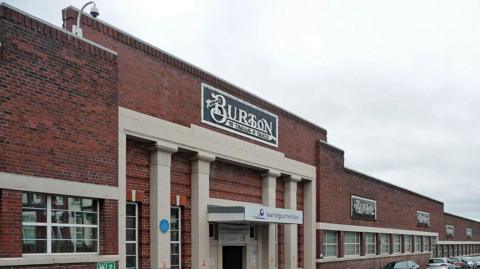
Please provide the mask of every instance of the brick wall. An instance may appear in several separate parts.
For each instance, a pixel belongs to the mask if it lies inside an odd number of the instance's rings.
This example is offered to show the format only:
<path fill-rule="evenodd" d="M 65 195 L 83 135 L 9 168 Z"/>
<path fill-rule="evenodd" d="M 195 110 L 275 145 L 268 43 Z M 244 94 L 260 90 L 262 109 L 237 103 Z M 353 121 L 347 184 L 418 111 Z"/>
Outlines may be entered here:
<path fill-rule="evenodd" d="M 454 241 L 480 241 L 480 223 L 475 221 L 464 218 L 462 217 L 446 213 L 443 215 L 444 219 L 444 225 L 440 227 L 439 232 L 439 240 Z M 445 225 L 451 225 L 454 226 L 454 237 L 448 236 L 447 237 L 446 232 Z M 472 238 L 467 238 L 466 233 L 466 228 L 472 228 L 473 235 Z"/>
<path fill-rule="evenodd" d="M 114 255 L 118 254 L 118 201 L 114 200 L 101 200 L 100 205 L 100 246 L 99 253 L 105 255 Z"/>
<path fill-rule="evenodd" d="M 216 161 L 211 164 L 210 173 L 210 197 L 254 203 L 262 204 L 262 179 L 261 172 L 256 170 L 219 161 Z"/>
<path fill-rule="evenodd" d="M 412 260 L 419 264 L 421 268 L 426 268 L 427 263 L 429 258 L 430 258 L 429 254 L 424 254 L 422 255 L 407 255 L 400 257 L 386 257 L 382 259 L 371 259 L 357 260 L 334 262 L 317 264 L 317 269 L 343 269 L 347 268 L 364 269 L 379 269 L 383 268 L 382 265 L 385 265 L 390 262 L 401 260 Z"/>
<path fill-rule="evenodd" d="M 18 191 L 4 189 L 0 189 L 0 257 L 22 257 L 22 238 L 23 234 L 22 227 L 22 193 Z"/>
<path fill-rule="evenodd" d="M 318 189 L 318 220 L 322 222 L 364 226 L 381 227 L 436 232 L 442 226 L 443 220 L 443 203 L 438 202 L 426 197 L 419 195 L 354 171 L 344 168 L 343 163 L 343 153 L 325 144 L 321 144 L 319 148 L 319 153 L 320 157 L 319 170 L 321 180 L 317 183 Z M 372 221 L 356 219 L 351 218 L 351 195 L 359 196 L 377 201 L 377 221 Z M 417 225 L 416 211 L 418 210 L 430 213 L 431 224 L 429 228 L 421 227 Z"/>
<path fill-rule="evenodd" d="M 82 26 L 84 37 L 119 52 L 119 104 L 124 107 L 180 124 L 187 126 L 194 124 L 236 137 L 262 146 L 266 145 L 250 139 L 201 123 L 200 118 L 200 86 L 202 82 L 209 84 L 279 116 L 279 147 L 274 149 L 285 153 L 287 157 L 314 165 L 315 161 L 315 144 L 318 139 L 326 140 L 326 130 L 317 127 L 278 107 L 270 104 L 232 85 L 214 77 L 151 46 L 129 36 L 106 24 L 82 15 Z M 71 28 L 72 23 L 76 23 L 76 10 L 72 8 L 66 8 L 67 29 Z"/>
<path fill-rule="evenodd" d="M 0 171 L 5 172 L 63 179 L 100 184 L 117 185 L 117 125 L 117 91 L 116 87 L 117 73 L 116 57 L 98 48 L 42 23 L 22 15 L 2 5 L 0 9 L 0 39 L 3 43 L 0 61 L 0 136 L 1 151 L 0 158 Z"/>

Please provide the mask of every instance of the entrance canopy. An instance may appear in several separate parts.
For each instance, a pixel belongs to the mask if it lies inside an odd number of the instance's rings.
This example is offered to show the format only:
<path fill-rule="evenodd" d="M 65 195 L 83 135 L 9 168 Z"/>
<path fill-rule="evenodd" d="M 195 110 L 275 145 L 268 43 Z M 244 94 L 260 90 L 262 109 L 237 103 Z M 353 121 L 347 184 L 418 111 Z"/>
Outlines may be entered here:
<path fill-rule="evenodd" d="M 231 206 L 218 206 L 208 205 L 208 221 L 212 222 L 233 223 L 249 223 L 253 222 L 258 223 L 268 223 L 291 224 L 303 224 L 303 211 L 278 208 L 266 207 L 253 205 Z"/>

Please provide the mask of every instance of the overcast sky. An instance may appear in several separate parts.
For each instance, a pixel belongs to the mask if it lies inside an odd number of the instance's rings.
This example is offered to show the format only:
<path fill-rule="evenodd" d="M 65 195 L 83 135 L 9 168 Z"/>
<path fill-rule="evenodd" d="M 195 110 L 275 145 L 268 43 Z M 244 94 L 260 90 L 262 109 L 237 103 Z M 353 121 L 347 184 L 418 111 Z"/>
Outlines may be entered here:
<path fill-rule="evenodd" d="M 423 0 L 401 1 L 334 0 L 328 1 L 229 1 L 223 0 L 213 1 L 118 1 L 96 0 L 101 19 L 125 31 L 254 93 L 327 129 L 329 142 L 345 150 L 346 166 L 392 183 L 445 202 L 445 211 L 480 220 L 480 58 L 480 1 Z M 5 1 L 10 4 L 57 25 L 61 26 L 61 9 L 69 5 L 80 7 L 85 1 Z"/>

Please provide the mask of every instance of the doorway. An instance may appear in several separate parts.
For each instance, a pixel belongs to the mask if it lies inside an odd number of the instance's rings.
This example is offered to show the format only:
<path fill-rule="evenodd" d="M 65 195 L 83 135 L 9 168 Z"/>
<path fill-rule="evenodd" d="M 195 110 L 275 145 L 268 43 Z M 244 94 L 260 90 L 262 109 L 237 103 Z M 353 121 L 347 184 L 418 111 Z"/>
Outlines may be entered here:
<path fill-rule="evenodd" d="M 222 268 L 225 269 L 243 269 L 243 247 L 241 246 L 225 246 L 223 247 Z"/>

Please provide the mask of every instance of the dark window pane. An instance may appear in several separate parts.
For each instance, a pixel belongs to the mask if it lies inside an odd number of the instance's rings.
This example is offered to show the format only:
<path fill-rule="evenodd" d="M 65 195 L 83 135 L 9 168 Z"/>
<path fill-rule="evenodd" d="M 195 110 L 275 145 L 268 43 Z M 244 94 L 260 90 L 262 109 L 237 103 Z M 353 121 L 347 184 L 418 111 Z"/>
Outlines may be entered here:
<path fill-rule="evenodd" d="M 179 255 L 171 255 L 171 265 L 179 265 Z"/>
<path fill-rule="evenodd" d="M 46 253 L 47 247 L 47 241 L 45 240 L 23 240 L 23 253 Z"/>
<path fill-rule="evenodd" d="M 135 268 L 136 266 L 136 256 L 127 256 L 126 259 L 126 267 L 131 268 Z"/>
<path fill-rule="evenodd" d="M 24 192 L 22 195 L 22 197 L 23 207 L 36 208 L 46 208 L 46 196 L 45 194 L 31 193 Z"/>
<path fill-rule="evenodd" d="M 93 228 L 89 227 L 79 228 L 77 226 L 76 231 L 76 239 L 86 239 L 88 240 L 97 239 L 97 228 Z"/>
<path fill-rule="evenodd" d="M 136 208 L 135 204 L 127 204 L 126 209 L 126 216 L 136 216 L 135 212 L 135 208 Z"/>
<path fill-rule="evenodd" d="M 97 240 L 76 240 L 76 252 L 97 252 Z"/>
<path fill-rule="evenodd" d="M 90 199 L 84 198 L 81 199 L 80 207 L 80 211 L 93 212 L 97 212 L 97 200 Z"/>
<path fill-rule="evenodd" d="M 175 219 L 179 219 L 179 209 L 177 208 L 172 208 L 171 211 L 171 217 L 172 223 Z"/>
<path fill-rule="evenodd" d="M 126 246 L 126 255 L 136 255 L 136 244 L 134 243 L 127 243 Z"/>
<path fill-rule="evenodd" d="M 97 213 L 93 213 L 77 212 L 76 215 L 76 224 L 81 224 L 96 225 L 97 223 Z"/>
<path fill-rule="evenodd" d="M 74 252 L 74 241 L 72 240 L 52 240 L 52 253 L 70 253 Z"/>
<path fill-rule="evenodd" d="M 74 222 L 74 212 L 70 211 L 57 210 L 53 210 L 52 212 L 51 219 L 52 223 L 66 223 L 73 224 Z"/>
<path fill-rule="evenodd" d="M 171 230 L 176 231 L 178 231 L 179 227 L 179 223 L 177 222 L 173 223 L 175 222 L 171 222 Z"/>
<path fill-rule="evenodd" d="M 23 209 L 22 217 L 22 221 L 25 222 L 42 223 L 46 223 L 47 214 L 45 209 Z"/>
<path fill-rule="evenodd" d="M 179 241 L 179 232 L 177 231 L 171 231 L 171 241 Z"/>
<path fill-rule="evenodd" d="M 129 241 L 136 241 L 136 236 L 135 231 L 136 233 L 135 229 L 127 229 L 126 232 L 126 240 Z"/>
<path fill-rule="evenodd" d="M 29 240 L 36 239 L 44 239 L 48 238 L 46 236 L 47 227 L 45 226 L 34 226 L 24 225 L 23 228 L 23 239 Z"/>
<path fill-rule="evenodd" d="M 75 234 L 75 228 L 73 227 L 64 227 L 52 226 L 52 239 L 74 239 Z"/>
<path fill-rule="evenodd" d="M 68 210 L 69 208 L 68 198 L 64 196 L 59 195 L 55 195 L 53 196 L 52 197 L 52 209 L 55 209 Z"/>
<path fill-rule="evenodd" d="M 135 228 L 136 224 L 135 218 L 133 217 L 127 217 L 126 220 L 126 228 Z"/>
<path fill-rule="evenodd" d="M 171 254 L 179 254 L 179 245 L 177 244 L 171 244 Z"/>

